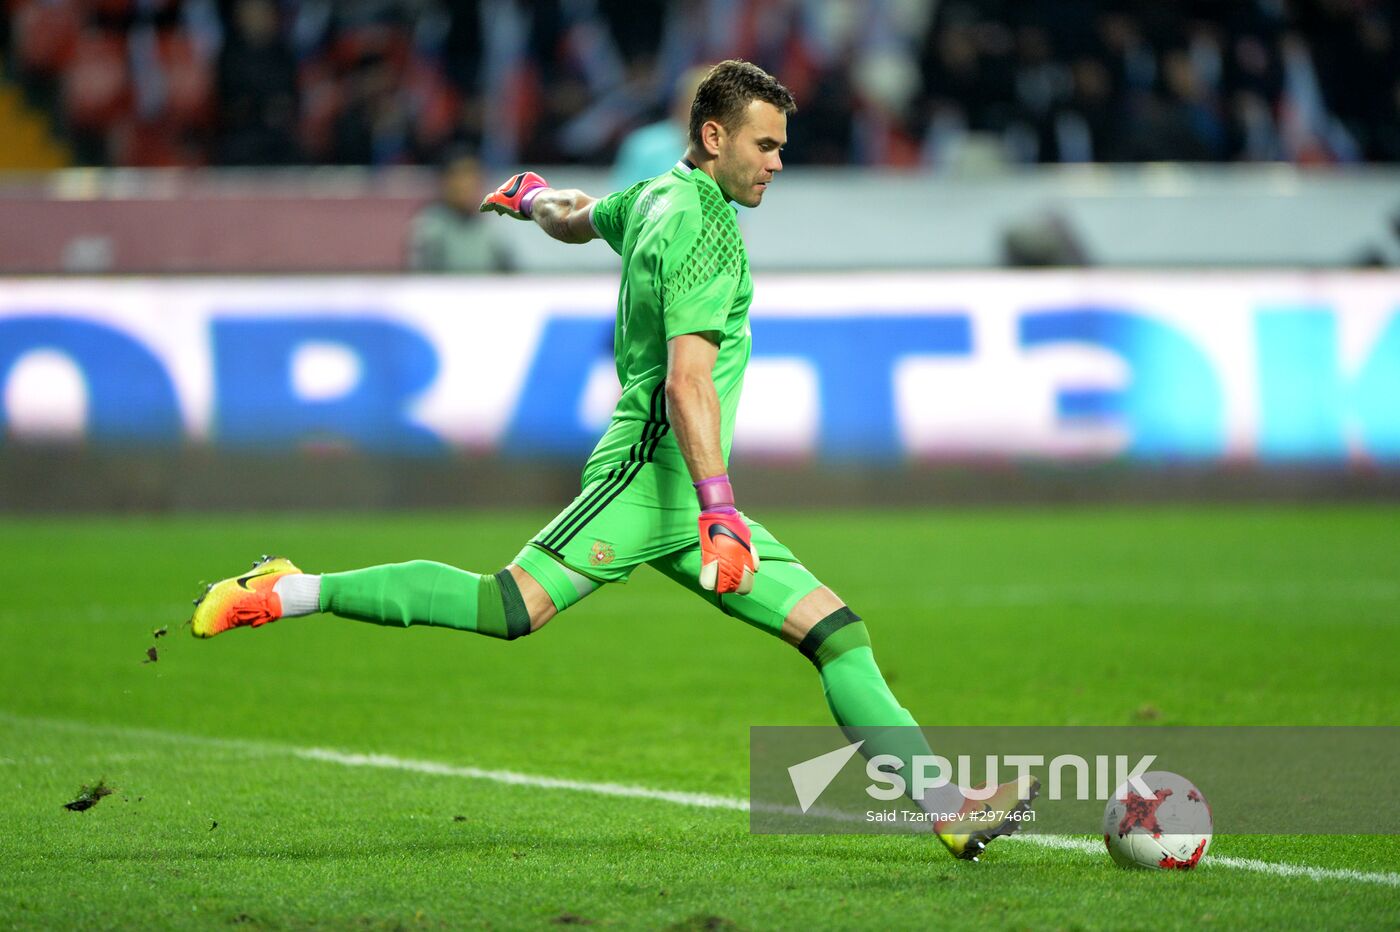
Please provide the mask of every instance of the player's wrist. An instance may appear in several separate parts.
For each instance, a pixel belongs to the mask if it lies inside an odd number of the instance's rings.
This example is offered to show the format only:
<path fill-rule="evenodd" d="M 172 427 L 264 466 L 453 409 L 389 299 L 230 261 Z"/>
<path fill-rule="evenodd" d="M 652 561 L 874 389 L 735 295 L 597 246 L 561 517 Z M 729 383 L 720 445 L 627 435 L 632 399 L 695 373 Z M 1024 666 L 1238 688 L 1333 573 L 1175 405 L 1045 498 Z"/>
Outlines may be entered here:
<path fill-rule="evenodd" d="M 733 489 L 727 474 L 721 474 L 693 483 L 701 509 L 702 514 L 737 514 Z"/>
<path fill-rule="evenodd" d="M 529 219 L 533 219 L 533 208 L 536 198 L 542 193 L 550 189 L 542 185 L 528 189 L 521 197 L 520 204 L 520 211 L 525 218 Z"/>

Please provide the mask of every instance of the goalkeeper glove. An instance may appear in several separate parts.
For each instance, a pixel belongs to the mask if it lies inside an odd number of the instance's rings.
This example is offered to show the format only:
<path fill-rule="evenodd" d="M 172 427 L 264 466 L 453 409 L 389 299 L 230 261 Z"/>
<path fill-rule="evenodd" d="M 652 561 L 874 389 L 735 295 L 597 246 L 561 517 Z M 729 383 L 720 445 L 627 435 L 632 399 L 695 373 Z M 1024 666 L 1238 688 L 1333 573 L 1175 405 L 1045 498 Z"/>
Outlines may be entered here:
<path fill-rule="evenodd" d="M 752 591 L 754 575 L 759 569 L 759 557 L 752 544 L 750 530 L 733 503 L 734 494 L 727 475 L 721 475 L 694 483 L 702 510 L 698 521 L 702 563 L 699 578 L 701 587 L 719 594 L 734 593 L 745 595 Z"/>
<path fill-rule="evenodd" d="M 479 208 L 480 212 L 492 211 L 521 220 L 529 220 L 532 215 L 532 205 L 537 194 L 549 187 L 545 179 L 533 172 L 526 171 L 514 175 L 498 188 L 484 198 Z"/>

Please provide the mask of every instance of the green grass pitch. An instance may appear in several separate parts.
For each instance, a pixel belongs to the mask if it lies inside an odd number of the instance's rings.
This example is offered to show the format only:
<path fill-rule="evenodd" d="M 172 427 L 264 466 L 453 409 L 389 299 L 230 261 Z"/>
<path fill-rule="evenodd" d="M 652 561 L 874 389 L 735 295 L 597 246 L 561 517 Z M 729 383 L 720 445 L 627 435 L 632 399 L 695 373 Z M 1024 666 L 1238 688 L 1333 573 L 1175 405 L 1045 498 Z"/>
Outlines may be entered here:
<path fill-rule="evenodd" d="M 509 643 L 436 629 L 395 630 L 320 616 L 197 642 L 182 628 L 198 581 L 232 574 L 264 550 L 286 554 L 312 572 L 420 557 L 497 570 L 548 515 L 514 514 L 5 520 L 0 526 L 0 927 L 493 928 L 952 928 L 1395 927 L 1400 921 L 1400 846 L 1393 837 L 1220 837 L 1194 874 L 1124 873 L 1089 843 L 998 842 L 981 865 L 958 864 L 920 837 L 752 837 L 743 812 L 394 768 L 353 766 L 307 756 L 307 748 L 743 799 L 750 724 L 826 724 L 817 678 L 797 652 L 715 612 L 649 570 L 594 596 L 531 638 Z M 763 515 L 765 522 L 866 619 L 895 692 L 924 724 L 1400 724 L 1400 509 L 1218 507 L 1189 509 L 1005 510 Z M 84 814 L 61 809 L 81 785 L 102 778 L 117 791 Z M 1294 867 L 1247 869 L 1244 858 Z"/>

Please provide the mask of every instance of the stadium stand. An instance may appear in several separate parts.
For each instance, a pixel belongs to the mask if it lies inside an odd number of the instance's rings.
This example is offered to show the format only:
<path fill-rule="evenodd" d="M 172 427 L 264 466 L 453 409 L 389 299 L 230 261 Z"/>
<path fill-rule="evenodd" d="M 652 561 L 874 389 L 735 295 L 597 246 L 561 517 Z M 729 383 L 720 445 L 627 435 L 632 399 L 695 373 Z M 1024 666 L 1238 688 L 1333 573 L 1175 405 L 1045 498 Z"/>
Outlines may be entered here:
<path fill-rule="evenodd" d="M 13 170 L 48 170 L 60 168 L 68 164 L 69 156 L 65 148 L 53 135 L 45 116 L 28 105 L 21 90 L 15 85 L 0 78 L 0 171 Z"/>
<path fill-rule="evenodd" d="M 1400 161 L 1400 46 L 1393 4 L 1362 0 L 1263 0 L 1158 4 L 1082 0 L 1053 4 L 982 0 L 933 3 L 871 2 L 861 7 L 803 2 L 629 4 L 612 0 L 493 3 L 416 0 L 233 0 L 8 0 L 10 69 L 73 142 L 83 164 L 138 166 L 225 164 L 433 164 L 452 147 L 478 147 L 488 164 L 511 162 L 606 164 L 627 132 L 663 116 L 672 84 L 690 64 L 735 56 L 749 58 L 784 77 L 800 100 L 804 119 L 794 126 L 793 162 L 936 167 L 988 150 L 995 161 L 1014 163 L 1102 161 L 1289 161 L 1305 165 Z"/>

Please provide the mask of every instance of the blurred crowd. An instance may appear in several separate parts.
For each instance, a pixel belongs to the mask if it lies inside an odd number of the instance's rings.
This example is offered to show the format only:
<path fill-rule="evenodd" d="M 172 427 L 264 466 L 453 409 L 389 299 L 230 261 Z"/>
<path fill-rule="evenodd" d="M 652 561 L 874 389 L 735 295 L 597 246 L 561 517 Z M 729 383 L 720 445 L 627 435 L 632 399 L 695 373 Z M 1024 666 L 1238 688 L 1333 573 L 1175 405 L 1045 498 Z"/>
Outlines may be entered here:
<path fill-rule="evenodd" d="M 1394 4 L 1356 0 L 1195 0 L 1176 3 L 1107 3 L 1090 0 L 1059 0 L 1055 3 L 963 2 L 943 3 L 919 50 L 921 85 L 908 125 L 920 142 L 923 158 L 933 160 L 970 130 L 995 135 L 1010 158 L 1019 162 L 1135 161 L 1289 161 L 1307 164 L 1400 160 L 1400 46 Z"/>
<path fill-rule="evenodd" d="M 84 161 L 120 165 L 436 164 L 465 148 L 493 167 L 529 163 L 609 164 L 634 130 L 666 123 L 690 66 L 729 57 L 748 58 L 778 75 L 798 97 L 787 157 L 791 163 L 947 166 L 972 157 L 1006 163 L 1173 160 L 1285 160 L 1304 164 L 1400 161 L 1400 27 L 1394 4 L 1375 0 L 1183 0 L 1177 3 L 1002 0 L 398 0 L 9 0 L 4 24 L 7 68 L 70 136 Z"/>

